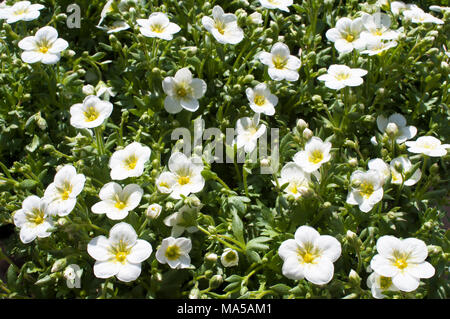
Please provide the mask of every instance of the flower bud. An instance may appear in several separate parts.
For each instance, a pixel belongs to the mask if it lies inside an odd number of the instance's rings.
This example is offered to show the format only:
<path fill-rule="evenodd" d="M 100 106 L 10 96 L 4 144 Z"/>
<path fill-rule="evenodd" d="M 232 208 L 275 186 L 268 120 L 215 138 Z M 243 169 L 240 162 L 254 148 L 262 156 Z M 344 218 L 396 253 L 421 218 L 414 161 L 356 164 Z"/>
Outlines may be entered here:
<path fill-rule="evenodd" d="M 308 126 L 307 122 L 306 122 L 302 119 L 298 119 L 296 125 L 297 128 L 300 133 L 302 133 L 304 129 L 306 129 Z"/>
<path fill-rule="evenodd" d="M 361 282 L 361 278 L 352 268 L 349 274 L 349 281 L 353 284 L 357 286 L 359 286 Z"/>
<path fill-rule="evenodd" d="M 165 205 L 165 209 L 168 210 L 172 210 L 174 207 L 174 203 L 172 202 L 166 202 Z"/>
<path fill-rule="evenodd" d="M 217 254 L 213 253 L 208 253 L 207 255 L 206 253 L 205 260 L 206 260 L 210 262 L 216 262 L 218 258 Z"/>
<path fill-rule="evenodd" d="M 162 206 L 158 204 L 154 203 L 155 204 L 151 204 L 147 209 L 145 213 L 148 218 L 150 219 L 154 219 L 158 218 L 162 210 Z"/>
<path fill-rule="evenodd" d="M 352 159 L 351 157 L 348 161 L 348 164 L 353 167 L 356 167 L 358 165 L 358 161 L 357 159 L 352 157 Z"/>
<path fill-rule="evenodd" d="M 209 287 L 212 289 L 215 289 L 219 287 L 223 282 L 223 277 L 220 275 L 215 275 L 210 279 L 209 283 Z"/>
<path fill-rule="evenodd" d="M 260 160 L 260 165 L 263 167 L 269 167 L 270 165 L 270 158 L 264 158 Z"/>
<path fill-rule="evenodd" d="M 200 290 L 198 288 L 194 288 L 190 291 L 189 295 L 189 299 L 198 299 L 200 295 Z"/>
<path fill-rule="evenodd" d="M 388 123 L 388 124 L 385 131 L 387 135 L 391 138 L 393 138 L 397 135 L 399 130 L 398 131 L 398 126 L 394 123 Z"/>
<path fill-rule="evenodd" d="M 304 139 L 305 138 L 307 140 L 308 140 L 312 138 L 314 134 L 313 133 L 309 128 L 305 128 L 303 131 L 302 135 Z"/>
<path fill-rule="evenodd" d="M 250 14 L 248 18 L 249 18 L 250 22 L 254 24 L 262 24 L 263 22 L 261 13 L 257 12 L 253 12 L 255 13 Z"/>
<path fill-rule="evenodd" d="M 67 263 L 67 259 L 66 258 L 62 258 L 55 261 L 51 269 L 52 274 L 53 273 L 61 270 L 65 267 Z"/>
<path fill-rule="evenodd" d="M 83 94 L 88 95 L 94 95 L 95 93 L 95 89 L 93 85 L 88 84 L 88 85 L 83 86 L 82 90 Z"/>

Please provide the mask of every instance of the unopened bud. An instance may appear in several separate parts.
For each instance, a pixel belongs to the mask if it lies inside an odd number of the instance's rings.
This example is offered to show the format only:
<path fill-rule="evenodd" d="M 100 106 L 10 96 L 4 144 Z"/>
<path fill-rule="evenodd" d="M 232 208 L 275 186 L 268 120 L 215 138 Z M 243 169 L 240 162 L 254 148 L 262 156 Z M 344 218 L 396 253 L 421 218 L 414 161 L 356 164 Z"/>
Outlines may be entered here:
<path fill-rule="evenodd" d="M 210 279 L 209 283 L 209 287 L 212 289 L 215 289 L 219 287 L 223 282 L 223 277 L 220 275 L 215 275 Z"/>
<path fill-rule="evenodd" d="M 55 261 L 51 269 L 52 274 L 53 273 L 61 270 L 65 267 L 67 263 L 67 259 L 66 258 L 62 258 Z"/>
<path fill-rule="evenodd" d="M 398 126 L 394 123 L 388 123 L 388 124 L 385 131 L 387 135 L 391 138 L 395 137 L 398 133 Z"/>
<path fill-rule="evenodd" d="M 218 258 L 217 254 L 213 253 L 208 253 L 207 255 L 206 253 L 205 259 L 210 262 L 216 262 Z"/>
<path fill-rule="evenodd" d="M 149 206 L 146 211 L 146 216 L 151 219 L 155 219 L 158 218 L 162 210 L 162 206 L 158 204 L 154 203 Z"/>
<path fill-rule="evenodd" d="M 309 128 L 305 128 L 303 131 L 302 135 L 304 139 L 305 138 L 307 140 L 308 140 L 312 138 L 314 134 L 313 133 Z"/>

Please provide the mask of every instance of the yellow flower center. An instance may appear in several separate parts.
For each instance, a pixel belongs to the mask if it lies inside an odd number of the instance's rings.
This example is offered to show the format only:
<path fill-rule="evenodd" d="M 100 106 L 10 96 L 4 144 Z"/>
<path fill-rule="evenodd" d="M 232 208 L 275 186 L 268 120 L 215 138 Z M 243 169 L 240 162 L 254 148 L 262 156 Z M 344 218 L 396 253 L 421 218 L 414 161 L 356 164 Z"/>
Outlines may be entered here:
<path fill-rule="evenodd" d="M 355 38 L 352 34 L 347 34 L 346 38 L 345 38 L 347 42 L 353 42 Z"/>
<path fill-rule="evenodd" d="M 127 253 L 125 252 L 118 252 L 115 257 L 117 261 L 123 264 L 125 262 L 127 255 Z"/>
<path fill-rule="evenodd" d="M 176 89 L 176 94 L 179 98 L 183 98 L 190 94 L 191 92 L 190 88 L 184 83 L 180 84 L 179 84 Z"/>
<path fill-rule="evenodd" d="M 87 122 L 91 122 L 95 120 L 99 117 L 99 113 L 95 108 L 91 106 L 92 107 L 88 107 L 86 111 L 84 113 L 85 119 Z"/>
<path fill-rule="evenodd" d="M 125 166 L 130 170 L 134 169 L 136 167 L 137 163 L 137 159 L 135 155 L 134 154 L 130 156 L 125 160 Z"/>
<path fill-rule="evenodd" d="M 374 192 L 374 188 L 372 184 L 367 182 L 364 182 L 360 184 L 360 189 L 359 191 L 361 196 L 366 197 L 364 198 L 369 198 Z"/>
<path fill-rule="evenodd" d="M 45 220 L 45 216 L 43 211 L 37 208 L 34 208 L 31 213 L 27 213 L 26 217 L 29 222 L 35 224 L 36 226 L 42 224 Z"/>
<path fill-rule="evenodd" d="M 346 73 L 341 73 L 336 75 L 336 78 L 338 81 L 342 81 L 348 79 L 350 76 L 350 74 Z"/>
<path fill-rule="evenodd" d="M 215 21 L 215 27 L 222 36 L 225 32 L 225 24 L 223 22 L 219 21 Z"/>
<path fill-rule="evenodd" d="M 234 252 L 233 251 L 229 251 L 224 257 L 225 261 L 229 262 L 233 262 L 236 258 L 236 256 Z"/>
<path fill-rule="evenodd" d="M 324 156 L 323 157 L 323 152 L 319 150 L 313 150 L 315 151 L 311 152 L 308 158 L 309 161 L 315 164 L 317 164 L 322 161 Z"/>
<path fill-rule="evenodd" d="M 131 249 L 130 248 L 123 240 L 119 240 L 119 242 L 117 246 L 111 248 L 111 251 L 114 256 L 114 261 L 119 262 L 123 264 L 126 262 L 127 257 L 129 254 Z"/>
<path fill-rule="evenodd" d="M 290 186 L 289 190 L 291 193 L 296 194 L 298 193 L 298 189 L 296 184 L 294 183 Z"/>
<path fill-rule="evenodd" d="M 388 289 L 392 284 L 392 279 L 389 277 L 380 276 L 380 288 L 384 290 Z"/>
<path fill-rule="evenodd" d="M 44 53 L 42 54 L 46 54 L 48 52 L 49 48 L 46 46 L 42 46 L 40 47 L 39 48 L 39 52 Z"/>
<path fill-rule="evenodd" d="M 166 250 L 165 255 L 168 260 L 177 260 L 180 256 L 180 248 L 176 245 L 170 245 L 172 246 L 168 246 Z"/>
<path fill-rule="evenodd" d="M 151 30 L 156 33 L 162 33 L 164 31 L 164 27 L 162 25 L 158 24 L 153 24 L 155 25 L 151 25 Z"/>
<path fill-rule="evenodd" d="M 257 94 L 258 95 L 255 95 L 254 99 L 254 103 L 259 106 L 263 106 L 264 105 L 266 100 L 265 96 Z"/>
<path fill-rule="evenodd" d="M 284 69 L 287 63 L 287 59 L 284 57 L 279 55 L 275 55 L 274 57 L 273 55 L 272 61 L 276 69 Z"/>
<path fill-rule="evenodd" d="M 403 258 L 399 258 L 395 261 L 394 265 L 400 269 L 403 269 L 407 267 L 408 265 L 405 259 Z"/>
<path fill-rule="evenodd" d="M 178 178 L 178 182 L 180 185 L 184 185 L 189 183 L 190 181 L 190 180 L 189 176 L 182 176 Z"/>
<path fill-rule="evenodd" d="M 312 254 L 308 253 L 307 253 L 303 255 L 303 259 L 305 263 L 312 263 L 314 259 L 314 256 Z"/>
<path fill-rule="evenodd" d="M 315 260 L 317 256 L 318 258 L 317 254 L 312 251 L 313 249 L 311 245 L 305 249 L 306 250 L 300 249 L 298 249 L 297 253 L 302 259 L 301 263 L 314 263 L 314 259 Z"/>
<path fill-rule="evenodd" d="M 28 8 L 22 9 L 24 8 L 20 9 L 19 9 L 14 12 L 14 15 L 18 16 L 28 13 Z"/>
<path fill-rule="evenodd" d="M 125 208 L 127 204 L 126 203 L 126 202 L 119 200 L 118 200 L 115 205 L 115 207 L 121 210 Z"/>
<path fill-rule="evenodd" d="M 372 34 L 376 36 L 382 36 L 383 34 L 382 30 L 380 29 L 376 29 Z"/>
<path fill-rule="evenodd" d="M 169 188 L 169 185 L 165 182 L 160 182 L 159 185 L 161 188 Z"/>

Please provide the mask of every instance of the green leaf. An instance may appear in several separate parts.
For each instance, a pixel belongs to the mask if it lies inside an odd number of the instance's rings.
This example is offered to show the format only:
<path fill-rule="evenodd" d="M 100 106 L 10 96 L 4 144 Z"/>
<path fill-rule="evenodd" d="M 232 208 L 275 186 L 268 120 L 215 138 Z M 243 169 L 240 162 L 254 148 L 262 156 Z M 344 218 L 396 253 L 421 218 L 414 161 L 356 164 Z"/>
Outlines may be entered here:
<path fill-rule="evenodd" d="M 29 179 L 24 179 L 26 180 L 21 181 L 19 185 L 20 188 L 23 189 L 30 189 L 36 186 L 38 183 L 37 181 Z"/>
<path fill-rule="evenodd" d="M 275 285 L 270 287 L 270 289 L 276 292 L 281 295 L 284 295 L 289 293 L 292 288 L 284 284 L 277 284 Z"/>
<path fill-rule="evenodd" d="M 249 250 L 265 250 L 269 249 L 269 246 L 265 244 L 262 243 L 264 243 L 271 240 L 271 238 L 267 237 L 258 237 L 249 241 L 246 245 L 246 249 Z"/>
<path fill-rule="evenodd" d="M 244 237 L 243 234 L 243 225 L 242 221 L 235 210 L 232 211 L 233 216 L 232 225 L 232 229 L 233 233 L 237 240 L 238 240 L 243 243 L 245 243 Z"/>

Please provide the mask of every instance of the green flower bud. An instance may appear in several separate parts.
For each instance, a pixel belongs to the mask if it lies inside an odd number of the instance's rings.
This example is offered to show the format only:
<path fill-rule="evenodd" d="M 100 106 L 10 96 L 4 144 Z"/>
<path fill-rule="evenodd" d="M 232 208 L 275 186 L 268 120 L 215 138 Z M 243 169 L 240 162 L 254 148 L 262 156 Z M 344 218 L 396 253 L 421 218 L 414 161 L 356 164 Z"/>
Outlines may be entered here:
<path fill-rule="evenodd" d="M 209 283 L 209 287 L 212 289 L 215 289 L 219 287 L 223 282 L 223 277 L 220 275 L 215 275 L 210 279 Z"/>

